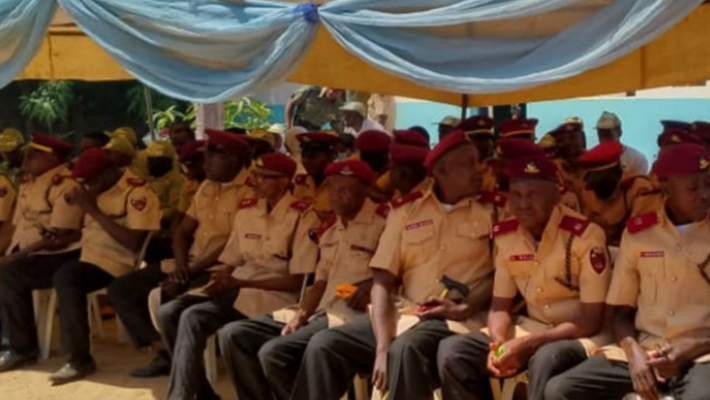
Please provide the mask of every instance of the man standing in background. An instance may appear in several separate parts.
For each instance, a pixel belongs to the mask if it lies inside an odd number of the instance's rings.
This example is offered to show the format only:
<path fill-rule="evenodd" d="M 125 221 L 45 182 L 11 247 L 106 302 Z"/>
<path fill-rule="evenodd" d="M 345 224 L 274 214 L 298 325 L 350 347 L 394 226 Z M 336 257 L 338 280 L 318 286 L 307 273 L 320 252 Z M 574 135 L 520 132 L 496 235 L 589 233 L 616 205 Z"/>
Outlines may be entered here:
<path fill-rule="evenodd" d="M 378 123 L 384 127 L 387 132 L 393 132 L 396 124 L 396 101 L 394 96 L 390 96 L 377 94 L 372 94 L 367 101 L 368 113 L 368 118 Z"/>
<path fill-rule="evenodd" d="M 286 104 L 285 111 L 286 128 L 290 129 L 295 126 L 300 126 L 312 131 L 318 131 L 327 123 L 335 121 L 339 113 L 339 109 L 344 103 L 344 92 L 339 89 L 335 89 L 326 87 L 320 88 L 316 86 L 306 86 L 294 94 L 293 94 Z"/>
<path fill-rule="evenodd" d="M 621 122 L 616 114 L 604 111 L 599 119 L 597 123 L 597 132 L 600 143 L 607 141 L 620 141 L 622 134 L 622 127 Z M 648 174 L 648 162 L 645 156 L 637 150 L 627 145 L 623 145 L 623 152 L 621 156 L 621 163 L 625 172 L 634 175 L 644 175 Z"/>

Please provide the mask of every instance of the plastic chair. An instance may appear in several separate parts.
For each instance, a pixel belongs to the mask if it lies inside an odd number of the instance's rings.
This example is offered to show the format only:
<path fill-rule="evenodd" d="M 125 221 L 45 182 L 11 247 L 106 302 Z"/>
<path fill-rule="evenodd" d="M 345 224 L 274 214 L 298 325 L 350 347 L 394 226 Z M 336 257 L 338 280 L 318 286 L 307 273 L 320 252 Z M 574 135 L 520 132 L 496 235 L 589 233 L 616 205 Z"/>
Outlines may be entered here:
<path fill-rule="evenodd" d="M 502 384 L 501 384 L 499 379 L 491 378 L 490 382 L 494 400 L 514 400 L 515 391 L 519 384 L 527 385 L 529 378 L 528 372 L 524 372 L 512 377 L 504 380 Z"/>

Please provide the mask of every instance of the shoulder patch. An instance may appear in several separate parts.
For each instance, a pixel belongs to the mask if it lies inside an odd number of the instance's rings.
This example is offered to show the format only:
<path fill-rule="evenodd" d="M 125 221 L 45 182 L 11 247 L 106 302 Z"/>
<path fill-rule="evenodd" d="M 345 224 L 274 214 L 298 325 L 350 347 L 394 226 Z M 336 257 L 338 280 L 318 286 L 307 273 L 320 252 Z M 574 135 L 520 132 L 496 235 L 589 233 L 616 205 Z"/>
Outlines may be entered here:
<path fill-rule="evenodd" d="M 392 208 L 396 209 L 404 205 L 412 202 L 422 197 L 423 193 L 420 191 L 416 191 L 405 195 L 400 196 L 392 200 L 391 203 Z"/>
<path fill-rule="evenodd" d="M 498 192 L 482 192 L 479 198 L 479 202 L 483 204 L 493 204 L 499 207 L 505 207 L 507 202 L 507 197 L 505 194 Z"/>
<path fill-rule="evenodd" d="M 130 186 L 137 187 L 141 187 L 145 185 L 146 185 L 147 182 L 145 180 L 138 178 L 129 178 L 128 177 L 127 182 Z"/>
<path fill-rule="evenodd" d="M 627 222 L 627 228 L 630 234 L 634 234 L 641 231 L 645 230 L 659 223 L 657 212 L 650 212 L 631 217 Z"/>
<path fill-rule="evenodd" d="M 71 179 L 72 178 L 68 175 L 56 174 L 52 179 L 52 184 L 56 186 L 60 185 L 61 184 L 67 179 Z"/>
<path fill-rule="evenodd" d="M 254 207 L 257 203 L 258 205 L 258 198 L 254 197 L 252 198 L 248 198 L 242 199 L 240 203 L 239 204 L 239 209 L 244 209 Z"/>
<path fill-rule="evenodd" d="M 334 226 L 337 219 L 335 216 L 331 216 L 323 222 L 321 224 L 318 228 L 317 235 L 320 238 L 329 229 L 333 226 Z"/>
<path fill-rule="evenodd" d="M 570 216 L 564 216 L 561 221 L 559 227 L 564 230 L 569 232 L 576 236 L 582 236 L 586 230 L 590 223 L 590 221 L 586 219 L 582 219 Z"/>
<path fill-rule="evenodd" d="M 307 174 L 299 174 L 294 177 L 294 183 L 298 185 L 306 185 L 308 176 Z"/>
<path fill-rule="evenodd" d="M 514 219 L 515 220 L 510 220 L 504 221 L 494 224 L 492 233 L 494 238 L 517 230 L 519 226 L 519 221 Z"/>
<path fill-rule="evenodd" d="M 299 200 L 292 203 L 291 203 L 290 207 L 300 212 L 303 212 L 309 209 L 312 205 L 312 203 L 308 201 L 304 200 Z"/>
<path fill-rule="evenodd" d="M 386 219 L 390 211 L 390 209 L 389 205 L 385 204 L 382 204 L 378 206 L 376 210 L 376 214 Z"/>

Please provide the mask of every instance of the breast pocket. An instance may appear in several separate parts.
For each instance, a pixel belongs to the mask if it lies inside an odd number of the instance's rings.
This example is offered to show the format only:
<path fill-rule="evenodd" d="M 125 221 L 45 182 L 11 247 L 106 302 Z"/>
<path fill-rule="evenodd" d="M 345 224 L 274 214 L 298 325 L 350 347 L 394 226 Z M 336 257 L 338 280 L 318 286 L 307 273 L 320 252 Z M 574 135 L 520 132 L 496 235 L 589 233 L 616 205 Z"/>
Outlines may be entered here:
<path fill-rule="evenodd" d="M 428 256 L 432 256 L 435 252 L 436 241 L 435 238 L 435 231 L 433 222 L 427 225 L 422 225 L 418 226 L 414 224 L 407 225 L 402 235 L 402 252 L 405 263 L 414 266 L 422 264 L 426 262 Z"/>
<path fill-rule="evenodd" d="M 478 223 L 467 222 L 459 224 L 456 228 L 454 243 L 444 243 L 448 248 L 459 249 L 468 252 L 468 257 L 479 257 L 490 254 L 491 250 L 490 227 L 486 225 Z"/>
<path fill-rule="evenodd" d="M 664 277 L 665 257 L 660 253 L 651 251 L 641 252 L 638 265 L 640 295 L 640 302 L 647 304 L 656 304 L 659 299 L 662 281 Z"/>

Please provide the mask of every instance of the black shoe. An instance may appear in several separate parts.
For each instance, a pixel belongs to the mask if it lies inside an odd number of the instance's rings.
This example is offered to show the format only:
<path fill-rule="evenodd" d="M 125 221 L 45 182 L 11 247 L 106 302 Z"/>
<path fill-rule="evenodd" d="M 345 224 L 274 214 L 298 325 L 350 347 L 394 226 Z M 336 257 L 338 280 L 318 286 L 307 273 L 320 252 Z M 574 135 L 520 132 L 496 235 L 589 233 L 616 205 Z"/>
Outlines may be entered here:
<path fill-rule="evenodd" d="M 171 368 L 171 363 L 167 355 L 161 352 L 154 356 L 152 360 L 145 366 L 134 370 L 129 373 L 130 376 L 137 378 L 150 378 L 162 376 L 169 376 Z"/>
<path fill-rule="evenodd" d="M 0 372 L 5 372 L 36 363 L 38 358 L 36 354 L 23 355 L 12 351 L 7 351 L 0 354 Z"/>
<path fill-rule="evenodd" d="M 95 372 L 96 370 L 96 363 L 92 360 L 88 362 L 78 365 L 73 365 L 72 363 L 68 363 L 50 376 L 49 379 L 52 383 L 55 386 L 64 384 L 79 380 Z"/>

